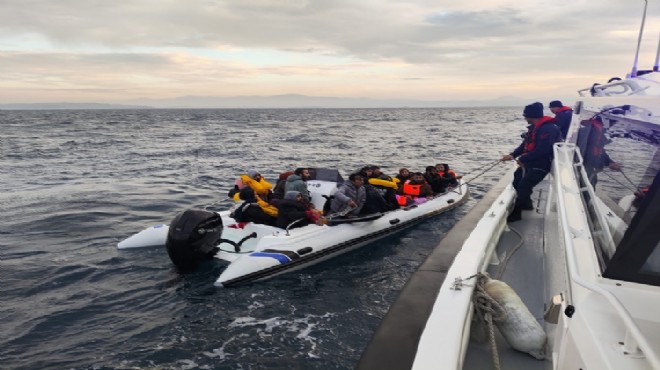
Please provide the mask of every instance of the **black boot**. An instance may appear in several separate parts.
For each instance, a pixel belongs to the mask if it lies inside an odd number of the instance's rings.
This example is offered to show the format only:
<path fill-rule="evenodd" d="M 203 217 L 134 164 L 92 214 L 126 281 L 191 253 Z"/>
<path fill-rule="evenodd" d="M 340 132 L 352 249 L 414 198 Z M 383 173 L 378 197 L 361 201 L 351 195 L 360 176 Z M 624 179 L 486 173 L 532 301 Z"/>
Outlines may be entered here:
<path fill-rule="evenodd" d="M 520 206 L 516 205 L 511 212 L 507 218 L 507 223 L 518 221 L 522 219 L 522 209 Z"/>
<path fill-rule="evenodd" d="M 525 202 L 521 205 L 521 209 L 524 210 L 533 210 L 535 209 L 533 203 L 531 199 L 530 200 Z"/>

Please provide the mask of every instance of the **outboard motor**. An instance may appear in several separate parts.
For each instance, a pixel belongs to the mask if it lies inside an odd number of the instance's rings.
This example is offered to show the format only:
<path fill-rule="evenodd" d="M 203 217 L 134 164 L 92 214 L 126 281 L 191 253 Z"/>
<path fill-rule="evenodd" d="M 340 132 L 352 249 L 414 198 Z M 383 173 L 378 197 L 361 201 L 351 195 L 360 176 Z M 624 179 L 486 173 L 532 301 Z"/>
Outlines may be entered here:
<path fill-rule="evenodd" d="M 193 270 L 203 260 L 213 256 L 218 250 L 216 247 L 221 236 L 223 228 L 222 219 L 217 213 L 203 210 L 191 209 L 177 215 L 171 222 L 166 242 L 166 246 L 168 254 L 172 262 L 179 268 L 185 270 Z"/>

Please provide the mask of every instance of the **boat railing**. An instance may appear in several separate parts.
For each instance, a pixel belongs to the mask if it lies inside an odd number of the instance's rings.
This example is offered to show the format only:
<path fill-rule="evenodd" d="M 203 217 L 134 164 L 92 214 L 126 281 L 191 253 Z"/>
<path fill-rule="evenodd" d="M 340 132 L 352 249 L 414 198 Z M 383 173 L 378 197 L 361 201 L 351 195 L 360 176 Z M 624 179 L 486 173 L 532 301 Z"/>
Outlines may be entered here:
<path fill-rule="evenodd" d="M 622 80 L 618 80 L 610 82 L 606 84 L 595 84 L 591 87 L 578 90 L 579 96 L 606 96 L 629 95 L 636 95 L 648 89 L 648 86 L 641 86 L 637 81 L 630 79 L 626 79 Z M 620 86 L 623 89 L 615 89 Z"/>
<path fill-rule="evenodd" d="M 575 176 L 578 181 L 579 190 L 588 215 L 587 219 L 591 232 L 594 237 L 594 241 L 599 250 L 599 257 L 601 264 L 603 270 L 616 250 L 616 246 L 612 237 L 612 233 L 605 218 L 605 213 L 601 210 L 599 205 L 596 201 L 597 197 L 593 186 L 586 171 L 580 150 L 574 150 L 573 164 Z"/>
<path fill-rule="evenodd" d="M 557 209 L 563 229 L 569 232 L 564 233 L 564 239 L 566 251 L 566 259 L 570 280 L 588 290 L 604 297 L 615 310 L 626 328 L 625 339 L 625 347 L 629 350 L 640 348 L 652 368 L 660 369 L 660 359 L 654 348 L 646 338 L 626 308 L 613 293 L 593 281 L 582 276 L 578 267 L 575 239 L 589 239 L 589 233 L 584 230 L 580 230 L 580 226 L 585 224 L 586 220 L 578 218 L 580 213 L 570 212 L 570 203 L 575 200 L 575 196 L 580 193 L 580 187 L 575 171 L 570 170 L 574 167 L 575 144 L 557 143 L 554 147 L 554 158 L 553 165 L 555 186 L 557 190 Z M 585 175 L 581 167 L 578 171 Z"/>

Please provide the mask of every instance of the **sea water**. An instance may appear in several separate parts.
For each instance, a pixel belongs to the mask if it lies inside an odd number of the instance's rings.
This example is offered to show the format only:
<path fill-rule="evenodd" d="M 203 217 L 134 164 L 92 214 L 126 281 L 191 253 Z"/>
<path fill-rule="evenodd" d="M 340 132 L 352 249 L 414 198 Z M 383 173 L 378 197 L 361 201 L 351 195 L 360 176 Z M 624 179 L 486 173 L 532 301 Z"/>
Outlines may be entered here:
<path fill-rule="evenodd" d="M 0 111 L 0 369 L 352 369 L 404 283 L 445 234 L 512 165 L 501 165 L 472 178 L 519 144 L 526 126 L 519 108 L 437 109 L 134 110 Z M 173 267 L 163 247 L 118 251 L 117 242 L 149 226 L 169 222 L 177 213 L 189 208 L 226 209 L 233 203 L 225 197 L 238 175 L 253 167 L 274 183 L 279 173 L 299 167 L 329 167 L 339 169 L 344 178 L 364 165 L 378 164 L 384 173 L 394 176 L 401 167 L 423 172 L 426 166 L 446 162 L 470 182 L 471 198 L 466 204 L 399 233 L 315 266 L 236 288 L 216 288 L 212 284 L 227 264 L 215 259 L 193 273 L 181 274 Z"/>

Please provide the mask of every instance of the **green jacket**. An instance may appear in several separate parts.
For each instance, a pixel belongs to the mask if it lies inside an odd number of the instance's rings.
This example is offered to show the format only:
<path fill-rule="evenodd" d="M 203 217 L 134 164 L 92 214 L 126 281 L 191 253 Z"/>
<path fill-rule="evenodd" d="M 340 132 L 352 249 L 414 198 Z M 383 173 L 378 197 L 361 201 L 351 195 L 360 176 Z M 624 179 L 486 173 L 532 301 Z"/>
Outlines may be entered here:
<path fill-rule="evenodd" d="M 302 196 L 304 200 L 308 202 L 311 201 L 309 190 L 307 189 L 307 185 L 300 176 L 293 174 L 287 178 L 285 186 L 285 193 L 289 191 L 299 191 Z"/>

